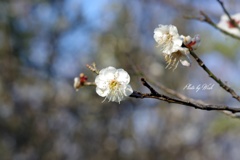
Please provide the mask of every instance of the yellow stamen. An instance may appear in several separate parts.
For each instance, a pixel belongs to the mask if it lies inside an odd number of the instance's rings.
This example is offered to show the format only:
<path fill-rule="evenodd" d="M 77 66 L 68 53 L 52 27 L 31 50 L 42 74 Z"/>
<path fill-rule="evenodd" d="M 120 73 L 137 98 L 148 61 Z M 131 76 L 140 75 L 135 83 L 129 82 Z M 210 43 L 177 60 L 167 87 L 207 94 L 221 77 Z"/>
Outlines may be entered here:
<path fill-rule="evenodd" d="M 110 90 L 115 90 L 117 88 L 119 88 L 117 87 L 121 84 L 117 81 L 115 80 L 111 80 L 113 81 L 110 81 L 109 86 Z"/>
<path fill-rule="evenodd" d="M 173 69 L 174 71 L 177 67 L 180 59 L 182 55 L 183 54 L 179 51 L 172 53 L 171 55 L 165 54 L 165 60 L 167 64 L 166 68 L 170 68 L 168 69 L 175 68 Z"/>

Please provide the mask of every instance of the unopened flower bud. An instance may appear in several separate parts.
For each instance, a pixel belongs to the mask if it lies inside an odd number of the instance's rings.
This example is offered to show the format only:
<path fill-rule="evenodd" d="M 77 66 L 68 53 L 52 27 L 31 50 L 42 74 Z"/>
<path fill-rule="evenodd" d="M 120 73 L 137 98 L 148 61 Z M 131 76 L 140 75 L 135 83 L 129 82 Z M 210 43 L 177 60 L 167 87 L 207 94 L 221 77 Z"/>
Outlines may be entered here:
<path fill-rule="evenodd" d="M 189 37 L 191 36 L 188 36 L 184 37 L 186 36 L 181 36 L 181 37 L 183 40 L 184 45 L 189 49 L 191 50 L 195 50 L 199 47 L 200 43 L 201 39 L 200 41 L 200 36 L 199 35 L 195 35 L 194 38 Z"/>
<path fill-rule="evenodd" d="M 75 77 L 74 80 L 74 85 L 73 85 L 76 90 L 77 92 L 81 86 L 85 86 L 84 85 L 87 80 L 87 76 L 84 75 L 84 73 L 82 73 L 78 76 L 80 77 Z"/>
<path fill-rule="evenodd" d="M 84 84 L 87 80 L 87 76 L 84 75 L 84 73 L 81 73 L 79 77 L 80 77 L 80 81 L 81 85 L 85 85 Z"/>

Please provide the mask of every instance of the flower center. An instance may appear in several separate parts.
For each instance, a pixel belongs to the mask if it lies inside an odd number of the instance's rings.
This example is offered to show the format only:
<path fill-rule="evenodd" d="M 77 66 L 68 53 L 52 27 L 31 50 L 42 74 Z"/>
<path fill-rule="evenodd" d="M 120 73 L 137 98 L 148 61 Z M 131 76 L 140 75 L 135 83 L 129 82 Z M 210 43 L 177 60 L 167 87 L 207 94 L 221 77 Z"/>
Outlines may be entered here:
<path fill-rule="evenodd" d="M 172 41 L 172 34 L 171 36 L 168 32 L 167 34 L 167 39 L 168 43 L 170 41 Z"/>
<path fill-rule="evenodd" d="M 165 37 L 162 38 L 160 42 L 163 48 L 165 48 L 170 45 L 172 45 L 172 41 L 173 37 L 171 34 L 167 33 L 166 32 Z"/>
<path fill-rule="evenodd" d="M 167 34 L 166 32 L 165 37 L 163 37 L 162 42 L 163 43 L 170 43 L 172 40 L 172 34 L 171 36 L 168 32 Z"/>
<path fill-rule="evenodd" d="M 111 82 L 110 80 L 109 86 L 110 90 L 115 90 L 119 87 L 120 83 L 118 81 L 114 80 L 112 80 Z"/>

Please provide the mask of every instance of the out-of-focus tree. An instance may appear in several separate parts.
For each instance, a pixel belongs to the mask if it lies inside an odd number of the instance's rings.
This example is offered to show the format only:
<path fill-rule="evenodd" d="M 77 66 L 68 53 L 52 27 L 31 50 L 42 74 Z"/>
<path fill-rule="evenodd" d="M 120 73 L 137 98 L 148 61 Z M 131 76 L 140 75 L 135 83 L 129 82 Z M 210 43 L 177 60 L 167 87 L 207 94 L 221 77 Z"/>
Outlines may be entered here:
<path fill-rule="evenodd" d="M 173 72 L 164 68 L 166 62 L 158 56 L 160 52 L 156 46 L 153 37 L 153 30 L 160 24 L 176 24 L 180 33 L 192 35 L 199 33 L 202 38 L 202 44 L 197 51 L 199 55 L 219 77 L 236 87 L 239 82 L 239 60 L 239 46 L 237 41 L 221 36 L 221 33 L 204 24 L 183 19 L 183 15 L 196 14 L 198 10 L 205 10 L 217 21 L 222 11 L 218 3 L 206 0 L 207 6 L 203 2 L 183 0 L 179 1 L 154 0 L 148 1 L 141 0 L 122 1 L 102 0 L 92 1 L 82 0 L 40 0 L 36 1 L 24 0 L 0 0 L 0 160 L 36 160 L 41 159 L 45 160 L 62 159 L 76 160 L 83 159 L 99 160 L 104 159 L 137 159 L 141 160 L 150 159 L 235 159 L 239 157 L 238 149 L 240 145 L 239 136 L 239 120 L 230 118 L 217 112 L 208 112 L 149 99 L 129 99 L 120 103 L 109 103 L 105 101 L 95 93 L 95 87 L 83 87 L 76 93 L 73 87 L 73 78 L 81 72 L 86 73 L 90 81 L 94 81 L 95 76 L 84 65 L 95 62 L 99 68 L 113 66 L 126 69 L 131 76 L 131 86 L 137 90 L 146 91 L 142 86 L 138 70 L 144 73 L 148 79 L 164 85 L 194 98 L 201 99 L 208 102 L 237 104 L 217 86 L 212 90 L 195 92 L 182 89 L 189 83 L 195 84 L 202 83 L 214 83 L 195 63 L 189 68 L 180 66 Z M 226 5 L 237 12 L 237 1 L 231 0 Z"/>

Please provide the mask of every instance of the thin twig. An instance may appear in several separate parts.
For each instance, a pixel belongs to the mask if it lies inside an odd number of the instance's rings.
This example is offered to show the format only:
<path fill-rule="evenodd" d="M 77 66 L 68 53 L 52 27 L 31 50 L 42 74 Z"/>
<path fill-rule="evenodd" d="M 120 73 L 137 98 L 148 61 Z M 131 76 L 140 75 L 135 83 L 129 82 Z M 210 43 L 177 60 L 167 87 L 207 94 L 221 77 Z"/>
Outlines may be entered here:
<path fill-rule="evenodd" d="M 96 83 L 94 82 L 86 82 L 85 81 L 84 86 L 96 86 Z"/>
<path fill-rule="evenodd" d="M 196 103 L 202 105 L 207 105 L 207 103 L 206 103 L 201 100 L 197 100 L 186 96 L 174 90 L 169 88 L 158 82 L 155 82 L 155 81 L 148 78 L 148 81 L 158 88 L 165 92 L 166 93 L 182 100 L 188 101 L 194 103 Z M 130 53 L 128 56 L 129 57 L 128 60 L 130 61 L 129 63 L 134 71 L 138 76 L 144 77 L 148 77 L 150 76 L 146 76 L 144 72 L 137 66 L 136 65 L 131 57 Z M 220 111 L 224 114 L 230 117 L 240 119 L 240 116 L 235 113 L 234 113 L 227 111 Z M 133 93 L 136 94 L 136 93 L 137 92 Z M 139 95 L 138 93 L 137 95 Z"/>
<path fill-rule="evenodd" d="M 192 103 L 198 103 L 203 105 L 207 104 L 206 103 L 200 100 L 193 99 L 186 96 L 182 94 L 177 92 L 174 90 L 169 88 L 158 82 L 156 82 L 153 80 L 149 78 L 148 78 L 148 82 L 149 82 L 166 93 L 173 96 L 178 98 L 182 100 L 194 102 Z M 143 74 L 143 70 L 142 72 L 137 66 L 136 67 L 134 63 L 131 63 L 131 64 L 133 68 L 134 72 L 140 76 L 145 77 L 149 77 L 150 76 L 146 76 L 144 72 Z"/>
<path fill-rule="evenodd" d="M 208 111 L 212 110 L 221 111 L 228 111 L 232 113 L 236 113 L 240 112 L 240 108 L 232 108 L 228 106 L 224 105 L 212 105 L 208 104 L 204 105 L 183 100 L 172 98 L 162 94 L 160 94 L 150 86 L 144 78 L 141 78 L 142 84 L 150 90 L 150 93 L 143 93 L 135 91 L 130 95 L 130 97 L 137 98 L 141 98 L 141 99 L 145 98 L 149 98 L 156 99 L 170 103 L 180 104 L 183 105 L 192 107 L 196 109 L 206 110 Z"/>
<path fill-rule="evenodd" d="M 202 67 L 204 71 L 206 71 L 209 76 L 210 77 L 220 85 L 223 89 L 231 94 L 233 98 L 237 99 L 240 103 L 240 96 L 237 95 L 235 91 L 223 82 L 220 80 L 222 79 L 220 79 L 213 74 L 203 62 L 193 51 L 190 51 L 190 53 L 194 58 L 196 60 L 200 67 Z"/>
<path fill-rule="evenodd" d="M 90 70 L 98 75 L 99 74 L 99 70 L 97 68 L 95 63 L 92 63 L 92 65 L 87 64 L 86 67 L 90 69 Z"/>
<path fill-rule="evenodd" d="M 164 85 L 157 83 L 150 81 L 153 85 L 157 87 L 166 93 L 167 93 L 182 100 L 188 101 L 194 103 L 200 104 L 203 105 L 207 105 L 207 103 L 205 103 L 205 102 L 201 100 L 197 100 L 186 96 L 176 91 L 164 86 Z M 220 111 L 224 114 L 228 116 L 233 118 L 240 119 L 240 115 L 236 115 L 236 113 L 234 113 L 227 111 Z"/>

